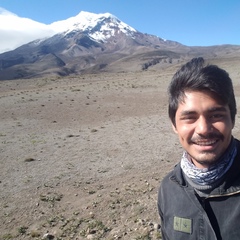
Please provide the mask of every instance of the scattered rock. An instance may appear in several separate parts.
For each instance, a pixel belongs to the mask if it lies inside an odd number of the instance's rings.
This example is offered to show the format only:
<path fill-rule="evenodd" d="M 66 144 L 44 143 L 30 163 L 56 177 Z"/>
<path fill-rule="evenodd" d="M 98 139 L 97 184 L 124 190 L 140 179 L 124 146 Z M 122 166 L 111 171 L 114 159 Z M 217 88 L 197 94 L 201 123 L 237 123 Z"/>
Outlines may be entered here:
<path fill-rule="evenodd" d="M 43 239 L 46 240 L 44 239 L 49 240 L 55 239 L 53 238 L 55 237 L 51 234 L 47 233 L 43 235 Z"/>

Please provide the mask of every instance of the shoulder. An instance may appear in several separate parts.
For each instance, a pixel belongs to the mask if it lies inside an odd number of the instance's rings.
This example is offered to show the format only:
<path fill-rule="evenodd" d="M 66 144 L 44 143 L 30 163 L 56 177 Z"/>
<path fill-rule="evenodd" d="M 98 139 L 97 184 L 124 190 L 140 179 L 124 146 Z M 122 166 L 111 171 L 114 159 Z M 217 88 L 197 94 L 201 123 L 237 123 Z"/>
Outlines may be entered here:
<path fill-rule="evenodd" d="M 165 176 L 161 182 L 160 188 L 163 187 L 164 187 L 175 182 L 176 183 L 182 184 L 183 181 L 181 168 L 180 165 L 180 163 L 179 163 L 176 165 L 175 166 L 172 171 L 171 171 Z"/>
<path fill-rule="evenodd" d="M 162 197 L 167 195 L 166 194 L 170 195 L 176 191 L 182 184 L 183 181 L 182 176 L 180 165 L 180 163 L 178 163 L 174 168 L 174 169 L 167 174 L 163 179 L 160 184 L 158 195 L 159 198 L 164 198 Z"/>
<path fill-rule="evenodd" d="M 169 207 L 173 208 L 171 207 L 179 202 L 179 199 L 185 198 L 185 190 L 186 184 L 183 176 L 182 175 L 180 164 L 177 164 L 172 171 L 167 174 L 163 179 L 161 182 L 160 187 L 158 193 L 158 204 L 159 212 L 161 213 L 165 212 Z"/>

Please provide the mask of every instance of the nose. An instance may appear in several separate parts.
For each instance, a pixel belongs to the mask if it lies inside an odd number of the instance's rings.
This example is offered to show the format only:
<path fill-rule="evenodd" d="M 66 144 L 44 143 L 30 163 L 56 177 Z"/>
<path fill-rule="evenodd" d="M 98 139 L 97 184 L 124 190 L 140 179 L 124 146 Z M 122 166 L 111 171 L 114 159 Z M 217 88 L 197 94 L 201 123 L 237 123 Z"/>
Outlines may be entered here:
<path fill-rule="evenodd" d="M 195 130 L 197 134 L 201 136 L 201 135 L 204 136 L 208 134 L 213 130 L 211 121 L 206 118 L 207 117 L 201 116 L 196 123 L 196 127 Z"/>

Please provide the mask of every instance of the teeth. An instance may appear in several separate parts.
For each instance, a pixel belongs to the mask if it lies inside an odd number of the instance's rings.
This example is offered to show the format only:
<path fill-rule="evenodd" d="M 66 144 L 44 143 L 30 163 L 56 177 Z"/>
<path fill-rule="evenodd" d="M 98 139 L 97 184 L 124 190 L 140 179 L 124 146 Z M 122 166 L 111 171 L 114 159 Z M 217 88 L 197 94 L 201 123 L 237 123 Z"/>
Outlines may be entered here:
<path fill-rule="evenodd" d="M 216 140 L 211 140 L 213 141 L 204 141 L 196 142 L 197 145 L 204 146 L 212 145 L 212 144 L 216 143 Z"/>

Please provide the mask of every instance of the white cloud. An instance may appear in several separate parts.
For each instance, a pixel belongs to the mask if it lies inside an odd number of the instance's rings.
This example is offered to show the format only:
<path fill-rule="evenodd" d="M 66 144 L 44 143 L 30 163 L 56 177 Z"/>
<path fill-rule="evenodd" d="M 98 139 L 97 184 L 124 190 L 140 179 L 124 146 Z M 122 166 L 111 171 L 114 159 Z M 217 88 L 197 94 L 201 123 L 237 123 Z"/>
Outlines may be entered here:
<path fill-rule="evenodd" d="M 48 25 L 31 20 L 32 19 L 18 17 L 17 15 L 8 11 L 7 10 L 0 7 L 0 53 L 2 53 L 6 51 L 12 50 L 20 46 L 29 42 L 40 38 L 49 37 L 53 35 L 54 35 L 55 31 Z"/>

